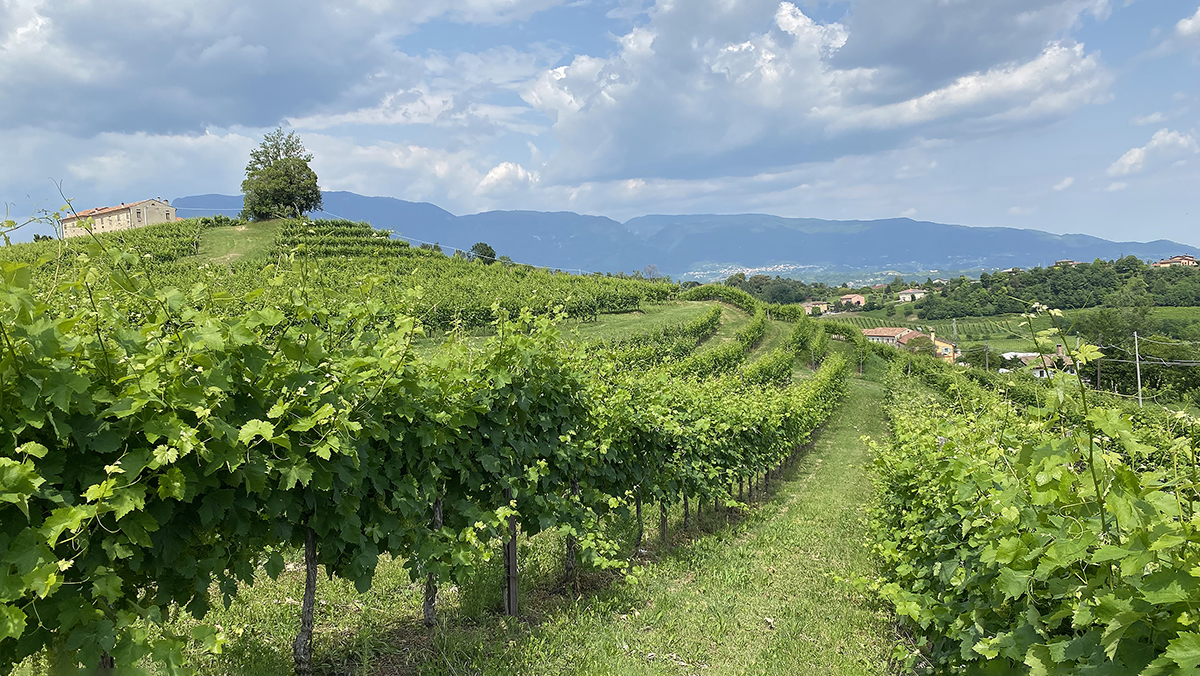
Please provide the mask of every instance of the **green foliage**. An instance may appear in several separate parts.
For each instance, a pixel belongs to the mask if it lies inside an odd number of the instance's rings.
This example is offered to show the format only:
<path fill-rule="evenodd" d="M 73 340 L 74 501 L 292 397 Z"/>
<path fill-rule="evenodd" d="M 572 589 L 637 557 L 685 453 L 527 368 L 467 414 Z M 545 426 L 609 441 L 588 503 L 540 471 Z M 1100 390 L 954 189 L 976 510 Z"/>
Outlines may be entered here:
<path fill-rule="evenodd" d="M 316 175 L 309 165 L 314 156 L 306 152 L 298 135 L 293 131 L 285 135 L 280 128 L 266 135 L 259 146 L 251 151 L 251 157 L 246 169 L 246 177 L 242 184 L 244 217 L 253 220 L 262 220 L 299 217 L 322 207 L 322 198 Z"/>
<path fill-rule="evenodd" d="M 872 513 L 876 549 L 886 573 L 874 586 L 918 638 L 920 653 L 911 655 L 912 664 L 932 673 L 1103 673 L 1154 674 L 1189 673 L 1195 666 L 1195 608 L 1200 599 L 1200 586 L 1193 574 L 1200 562 L 1200 534 L 1196 531 L 1200 422 L 1185 415 L 1134 418 L 1094 392 L 1082 399 L 1077 380 L 1063 376 L 1047 384 L 970 369 L 962 373 L 931 358 L 894 354 L 887 406 L 894 436 L 875 448 L 880 504 Z M 929 396 L 916 377 L 935 386 L 940 395 Z M 1093 359 L 1095 350 L 1083 349 L 1077 358 Z"/>
<path fill-rule="evenodd" d="M 476 260 L 486 264 L 490 264 L 496 262 L 496 252 L 491 246 L 483 242 L 478 242 L 472 246 L 470 253 L 472 260 Z"/>
<path fill-rule="evenodd" d="M 217 593 L 227 599 L 260 568 L 279 572 L 282 552 L 316 532 L 319 561 L 330 573 L 368 589 L 380 554 L 404 560 L 412 575 L 464 580 L 472 576 L 510 515 L 530 534 L 551 529 L 576 536 L 585 564 L 619 566 L 600 526 L 606 515 L 629 512 L 635 495 L 672 503 L 687 497 L 729 501 L 735 481 L 778 466 L 826 419 L 846 388 L 847 368 L 841 357 L 828 358 L 815 377 L 790 387 L 765 387 L 734 377 L 674 378 L 666 369 L 634 370 L 561 340 L 553 310 L 514 315 L 493 303 L 494 336 L 481 345 L 453 340 L 427 359 L 414 353 L 411 341 L 423 332 L 418 291 L 391 289 L 369 267 L 356 279 L 330 258 L 327 270 L 298 250 L 253 275 L 243 269 L 186 276 L 172 262 L 157 268 L 139 254 L 106 247 L 102 237 L 84 252 L 73 247 L 55 261 L 0 262 L 0 583 L 0 668 L 54 644 L 76 662 L 94 665 L 104 651 L 126 666 L 148 657 L 181 674 L 181 646 L 192 641 L 216 651 L 224 638 L 219 630 L 202 627 L 181 637 L 163 629 L 164 619 L 180 608 L 202 619 Z M 663 333 L 685 341 L 712 334 L 720 310 Z M 764 310 L 730 344 L 742 357 L 766 332 Z M 409 255 L 389 259 L 422 266 L 433 260 L 476 270 L 504 269 Z M 445 504 L 443 527 L 430 528 L 433 503 Z M 163 278 L 196 280 L 184 287 L 163 283 Z"/>

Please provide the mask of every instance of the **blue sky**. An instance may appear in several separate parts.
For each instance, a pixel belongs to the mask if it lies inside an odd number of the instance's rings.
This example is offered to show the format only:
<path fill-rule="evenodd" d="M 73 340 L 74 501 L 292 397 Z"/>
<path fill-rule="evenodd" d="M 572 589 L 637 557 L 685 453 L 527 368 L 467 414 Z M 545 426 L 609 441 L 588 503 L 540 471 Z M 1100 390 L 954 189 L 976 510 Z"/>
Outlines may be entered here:
<path fill-rule="evenodd" d="M 1200 246 L 1200 7 L 1197 0 L 854 0 L 839 2 L 736 0 L 359 0 L 353 2 L 196 0 L 152 4 L 141 0 L 7 0 L 0 4 L 0 194 L 15 219 L 39 205 L 58 207 L 57 179 L 78 208 L 156 197 L 238 192 L 249 149 L 276 124 L 298 131 L 311 151 L 322 188 L 432 202 L 459 214 L 492 209 L 569 210 L 623 219 L 648 213 L 757 213 L 844 219 L 908 216 L 921 220 L 1087 233 L 1113 239 L 1172 239 Z"/>

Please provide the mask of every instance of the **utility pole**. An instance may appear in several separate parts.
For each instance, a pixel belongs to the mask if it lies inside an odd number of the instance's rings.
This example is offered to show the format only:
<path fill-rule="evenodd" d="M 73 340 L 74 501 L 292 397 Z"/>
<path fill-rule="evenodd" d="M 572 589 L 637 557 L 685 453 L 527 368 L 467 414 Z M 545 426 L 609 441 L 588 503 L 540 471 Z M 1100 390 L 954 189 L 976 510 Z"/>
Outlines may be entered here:
<path fill-rule="evenodd" d="M 960 340 L 958 335 L 956 317 L 952 321 L 954 341 L 956 343 Z"/>
<path fill-rule="evenodd" d="M 985 340 L 985 370 L 990 370 L 990 348 L 989 343 Z"/>
<path fill-rule="evenodd" d="M 1143 407 L 1142 386 L 1140 367 L 1140 360 L 1139 339 L 1138 334 L 1135 330 L 1134 334 L 1135 342 L 1135 361 L 1137 377 L 1138 396 L 1139 408 Z"/>
<path fill-rule="evenodd" d="M 1101 391 L 1102 387 L 1101 382 L 1101 377 L 1102 373 L 1101 368 L 1102 357 L 1098 357 L 1096 365 L 1096 387 L 1097 391 Z M 1100 349 L 1103 350 L 1103 335 L 1101 331 L 1098 335 L 1098 341 Z"/>

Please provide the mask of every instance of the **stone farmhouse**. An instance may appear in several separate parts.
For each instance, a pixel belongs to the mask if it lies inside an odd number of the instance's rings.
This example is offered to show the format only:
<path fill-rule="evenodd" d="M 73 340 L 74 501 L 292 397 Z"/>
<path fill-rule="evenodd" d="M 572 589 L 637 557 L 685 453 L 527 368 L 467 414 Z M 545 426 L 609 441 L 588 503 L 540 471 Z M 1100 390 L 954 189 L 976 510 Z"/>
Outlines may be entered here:
<path fill-rule="evenodd" d="M 175 208 L 170 206 L 167 200 L 155 199 L 146 199 L 138 202 L 111 207 L 100 207 L 82 211 L 62 219 L 64 237 L 69 238 L 86 235 L 87 231 L 83 226 L 88 218 L 92 219 L 91 232 L 96 233 L 113 232 L 173 221 L 177 220 Z"/>
<path fill-rule="evenodd" d="M 814 311 L 819 311 L 820 314 L 826 314 L 829 310 L 829 303 L 822 301 L 809 301 L 801 303 L 801 304 L 804 309 L 806 314 L 811 315 Z"/>
<path fill-rule="evenodd" d="M 926 294 L 925 290 L 911 288 L 898 292 L 898 300 L 901 302 L 911 302 L 923 298 Z"/>
<path fill-rule="evenodd" d="M 863 306 L 866 302 L 866 298 L 859 294 L 847 294 L 840 297 L 840 301 L 843 305 L 850 306 Z"/>

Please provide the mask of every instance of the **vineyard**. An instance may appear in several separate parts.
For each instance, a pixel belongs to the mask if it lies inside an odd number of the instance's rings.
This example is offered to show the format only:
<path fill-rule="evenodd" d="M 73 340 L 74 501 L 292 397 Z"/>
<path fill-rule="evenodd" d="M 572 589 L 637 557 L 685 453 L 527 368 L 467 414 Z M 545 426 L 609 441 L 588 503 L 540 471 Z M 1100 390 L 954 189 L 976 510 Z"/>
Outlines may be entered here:
<path fill-rule="evenodd" d="M 168 619 L 181 610 L 201 619 L 216 602 L 227 605 L 261 569 L 274 578 L 296 550 L 307 576 L 295 649 L 296 671 L 310 673 L 317 570 L 369 589 L 381 556 L 401 561 L 413 579 L 425 580 L 425 620 L 436 624 L 439 586 L 469 581 L 491 553 L 490 542 L 504 541 L 506 613 L 518 614 L 518 538 L 549 531 L 565 537 L 567 579 L 577 579 L 578 570 L 628 567 L 607 526 L 614 518 L 634 518 L 641 542 L 644 509 L 656 505 L 664 534 L 668 510 L 727 509 L 767 485 L 825 421 L 845 390 L 849 366 L 840 355 L 826 356 L 819 328 L 799 315 L 786 347 L 740 367 L 766 330 L 766 307 L 731 342 L 698 348 L 720 323 L 720 308 L 683 324 L 607 344 L 568 343 L 555 325 L 556 317 L 628 309 L 671 288 L 644 282 L 513 270 L 420 254 L 367 234 L 321 249 L 310 239 L 328 233 L 316 227 L 292 242 L 296 251 L 259 270 L 188 270 L 186 255 L 196 239 L 166 237 L 149 229 L 43 259 L 58 243 L 3 262 L 0 462 L 3 469 L 0 662 L 9 667 L 36 653 L 57 664 L 132 665 L 149 660 L 172 673 L 184 670 L 183 653 L 193 643 L 219 649 L 221 630 L 199 623 L 186 635 L 173 633 Z M 481 322 L 472 309 L 487 302 L 493 336 L 481 345 L 449 339 L 427 358 L 413 350 L 413 340 L 446 322 Z M 391 253 L 354 267 L 333 253 L 381 247 Z M 438 297 L 437 304 L 395 279 L 408 266 Z M 794 383 L 792 362 L 801 354 L 823 363 L 813 376 Z M 531 309 L 509 311 L 495 296 L 547 300 Z M 172 224 L 177 234 L 196 235 L 205 225 Z"/>
<path fill-rule="evenodd" d="M 860 329 L 884 327 L 900 327 L 923 331 L 933 330 L 941 337 L 951 338 L 956 330 L 962 341 L 1004 340 L 1009 339 L 1028 339 L 1028 334 L 1023 335 L 1019 319 L 1010 320 L 991 318 L 979 318 L 914 322 L 857 315 L 853 313 L 836 314 L 836 320 L 850 324 Z"/>
<path fill-rule="evenodd" d="M 884 564 L 883 575 L 868 584 L 889 601 L 917 638 L 908 665 L 933 672 L 1174 674 L 1192 672 L 1200 662 L 1200 638 L 1192 618 L 1200 590 L 1196 577 L 1196 448 L 1200 443 L 1200 422 L 1188 415 L 1135 405 L 1081 388 L 1078 379 L 1065 377 L 1049 386 L 1020 378 L 996 382 L 972 379 L 932 360 L 900 357 L 892 367 L 886 411 L 894 427 L 892 440 L 876 446 L 876 469 L 882 500 L 873 515 L 877 552 Z M 1096 348 L 1084 348 L 1073 356 L 1082 363 L 1099 356 Z"/>
<path fill-rule="evenodd" d="M 0 251 L 0 673 L 124 673 L 512 673 L 1192 673 L 1200 664 L 1197 456 L 1200 423 L 1190 414 L 1090 390 L 1077 375 L 1051 379 L 959 367 L 864 340 L 861 328 L 895 323 L 845 313 L 812 321 L 799 306 L 767 304 L 724 284 L 682 290 L 671 283 L 488 263 L 409 247 L 362 223 L 281 221 L 264 255 L 219 265 L 199 256 L 207 231 L 238 226 L 225 219 L 195 219 L 70 242 L 41 242 Z M 1040 340 L 1063 343 L 1079 369 L 1100 357 L 1097 348 L 1068 341 L 1061 312 L 1029 317 Z M 962 320 L 959 336 L 997 336 L 1010 329 L 994 320 Z M 949 336 L 953 323 L 913 326 Z"/>

